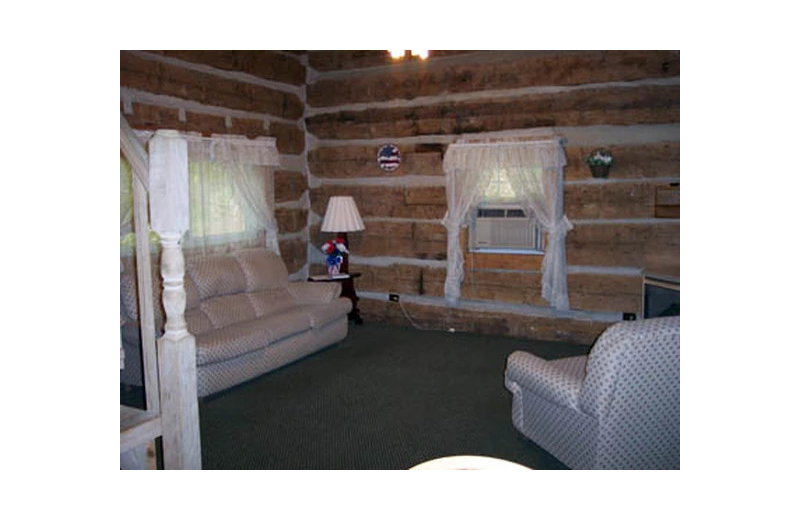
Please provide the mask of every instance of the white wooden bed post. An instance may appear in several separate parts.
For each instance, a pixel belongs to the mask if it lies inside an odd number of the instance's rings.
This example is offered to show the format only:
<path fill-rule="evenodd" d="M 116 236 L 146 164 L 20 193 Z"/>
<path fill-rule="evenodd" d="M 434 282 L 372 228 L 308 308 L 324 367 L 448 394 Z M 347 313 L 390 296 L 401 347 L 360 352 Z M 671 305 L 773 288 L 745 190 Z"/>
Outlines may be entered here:
<path fill-rule="evenodd" d="M 149 143 L 150 227 L 160 235 L 162 248 L 160 269 L 163 280 L 163 302 L 166 318 L 164 335 L 157 341 L 158 351 L 162 436 L 165 469 L 201 469 L 201 457 L 197 395 L 196 346 L 194 337 L 188 332 L 184 315 L 186 296 L 183 284 L 185 265 L 180 243 L 182 237 L 189 228 L 188 159 L 187 143 L 176 130 L 158 130 Z"/>

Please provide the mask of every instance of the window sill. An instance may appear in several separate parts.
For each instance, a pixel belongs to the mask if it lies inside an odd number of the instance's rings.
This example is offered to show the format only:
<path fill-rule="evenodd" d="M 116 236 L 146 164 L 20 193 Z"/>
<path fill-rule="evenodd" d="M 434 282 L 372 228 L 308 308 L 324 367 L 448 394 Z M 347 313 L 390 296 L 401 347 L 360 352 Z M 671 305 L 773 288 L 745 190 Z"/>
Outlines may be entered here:
<path fill-rule="evenodd" d="M 476 249 L 469 249 L 468 252 L 475 254 L 501 254 L 524 255 L 530 255 L 541 256 L 545 254 L 545 252 L 536 250 L 526 249 L 517 249 L 495 248 L 480 248 Z"/>

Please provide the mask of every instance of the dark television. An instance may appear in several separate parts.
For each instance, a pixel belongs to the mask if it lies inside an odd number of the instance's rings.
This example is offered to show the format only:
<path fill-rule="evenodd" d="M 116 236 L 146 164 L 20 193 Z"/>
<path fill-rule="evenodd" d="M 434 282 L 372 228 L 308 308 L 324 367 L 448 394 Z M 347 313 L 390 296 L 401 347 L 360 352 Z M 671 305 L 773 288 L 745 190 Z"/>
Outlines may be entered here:
<path fill-rule="evenodd" d="M 671 277 L 659 276 L 645 275 L 643 281 L 643 295 L 642 314 L 644 319 L 665 316 L 676 316 L 680 315 L 680 288 L 679 279 Z"/>

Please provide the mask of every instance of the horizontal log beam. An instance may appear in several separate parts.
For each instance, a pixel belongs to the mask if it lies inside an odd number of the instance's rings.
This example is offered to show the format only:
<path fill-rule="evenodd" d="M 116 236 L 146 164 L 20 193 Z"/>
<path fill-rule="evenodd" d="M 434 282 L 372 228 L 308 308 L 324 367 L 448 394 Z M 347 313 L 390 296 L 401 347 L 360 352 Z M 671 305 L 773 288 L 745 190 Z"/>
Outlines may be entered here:
<path fill-rule="evenodd" d="M 432 176 L 443 176 L 442 161 L 445 148 L 442 144 L 421 145 L 400 146 L 401 162 L 399 167 L 392 172 L 383 171 L 378 165 L 377 157 L 380 146 L 352 146 L 319 148 L 309 151 L 308 158 L 310 172 L 317 177 L 328 178 L 390 177 L 411 175 Z"/>
<path fill-rule="evenodd" d="M 275 216 L 278 226 L 278 232 L 281 234 L 289 234 L 301 231 L 306 228 L 308 211 L 304 209 L 299 209 L 277 208 L 275 211 Z"/>
<path fill-rule="evenodd" d="M 517 97 L 465 102 L 444 102 L 437 105 L 400 108 L 376 108 L 357 111 L 349 110 L 306 117 L 306 129 L 319 139 L 363 139 L 480 133 L 527 128 L 562 126 L 618 125 L 675 123 L 680 121 L 680 87 L 676 85 L 663 86 L 641 85 L 634 87 L 616 87 L 576 90 L 550 94 L 539 94 Z"/>
<path fill-rule="evenodd" d="M 132 112 L 125 115 L 133 129 L 146 130 L 171 129 L 189 132 L 198 132 L 204 135 L 221 134 L 243 135 L 249 138 L 264 136 L 276 137 L 276 147 L 280 153 L 291 154 L 299 154 L 304 150 L 305 140 L 303 131 L 296 125 L 273 122 L 269 123 L 269 130 L 265 129 L 263 120 L 230 117 L 231 127 L 227 127 L 226 118 L 222 116 L 185 111 L 185 117 L 181 118 L 179 108 L 137 103 L 132 103 Z"/>
<path fill-rule="evenodd" d="M 196 71 L 169 64 L 142 58 L 125 51 L 120 51 L 120 86 L 160 95 L 165 95 L 196 102 L 206 105 L 266 114 L 294 120 L 299 119 L 304 111 L 304 104 L 297 95 L 278 91 L 262 86 L 242 82 Z"/>
<path fill-rule="evenodd" d="M 308 86 L 307 99 L 310 106 L 321 107 L 402 99 L 493 90 L 515 89 L 536 86 L 567 86 L 613 82 L 626 82 L 646 79 L 675 77 L 679 75 L 680 57 L 678 51 L 589 51 L 580 53 L 551 54 L 495 53 L 496 60 L 479 63 L 456 63 L 438 64 L 432 59 L 430 65 L 408 71 L 390 67 L 382 69 L 380 74 L 366 74 L 328 79 L 323 78 Z M 392 61 L 384 51 L 363 51 L 384 53 L 378 56 L 356 60 L 359 64 L 384 65 Z M 319 54 L 310 53 L 310 64 L 322 61 Z M 346 62 L 346 57 L 337 56 L 340 69 Z"/>
<path fill-rule="evenodd" d="M 349 250 L 354 254 L 360 257 L 383 257 L 388 256 L 410 258 L 425 260 L 447 260 L 447 240 L 444 226 L 440 225 L 415 222 L 392 222 L 366 221 L 364 231 L 348 233 Z M 320 225 L 310 226 L 310 239 L 313 244 L 320 246 L 327 240 L 332 238 L 332 233 L 323 233 L 319 231 Z"/>
<path fill-rule="evenodd" d="M 307 262 L 307 252 L 306 241 L 301 239 L 294 239 L 280 240 L 280 238 L 278 243 L 281 256 L 286 266 L 289 273 L 294 273 L 303 268 Z"/>
<path fill-rule="evenodd" d="M 446 200 L 443 187 L 364 186 L 353 186 L 323 185 L 310 190 L 311 209 L 320 216 L 324 215 L 328 201 L 331 196 L 349 195 L 353 197 L 362 217 L 403 218 L 426 220 L 442 219 L 447 211 Z"/>
<path fill-rule="evenodd" d="M 567 265 L 582 266 L 600 266 L 631 267 L 657 274 L 680 276 L 680 222 L 666 222 L 660 223 L 626 223 L 586 224 L 576 225 L 566 236 Z"/>
<path fill-rule="evenodd" d="M 669 177 L 680 178 L 680 142 L 659 142 L 650 144 L 606 145 L 602 147 L 612 151 L 614 161 L 608 178 L 619 179 L 623 178 L 630 179 L 634 178 Z M 565 181 L 585 180 L 591 178 L 591 172 L 585 161 L 592 151 L 601 146 L 572 146 L 566 145 L 565 150 L 567 162 L 564 172 Z"/>
<path fill-rule="evenodd" d="M 297 85 L 304 85 L 306 74 L 305 68 L 300 62 L 298 57 L 288 55 L 265 50 L 172 50 L 160 51 L 156 50 L 147 52 L 199 64 L 207 65 L 219 70 L 244 73 L 263 79 Z"/>
<path fill-rule="evenodd" d="M 327 50 L 323 51 L 308 51 L 308 65 L 318 71 L 335 71 L 370 67 L 403 64 L 404 60 L 393 60 L 387 50 Z M 474 52 L 461 50 L 434 50 L 429 52 L 429 57 L 426 63 L 435 62 L 438 58 Z"/>
<path fill-rule="evenodd" d="M 304 175 L 300 172 L 285 170 L 277 170 L 274 175 L 275 191 L 275 202 L 278 203 L 298 201 L 302 196 L 304 192 L 308 189 L 308 184 Z"/>
<path fill-rule="evenodd" d="M 664 183 L 643 181 L 638 182 L 587 184 L 567 184 L 564 188 L 564 213 L 571 219 L 613 219 L 636 218 L 652 218 L 654 213 L 654 203 L 656 188 Z"/>
<path fill-rule="evenodd" d="M 639 313 L 641 309 L 641 296 L 642 276 L 637 276 L 572 273 L 568 275 L 568 286 L 571 309 L 598 311 L 606 311 Z"/>

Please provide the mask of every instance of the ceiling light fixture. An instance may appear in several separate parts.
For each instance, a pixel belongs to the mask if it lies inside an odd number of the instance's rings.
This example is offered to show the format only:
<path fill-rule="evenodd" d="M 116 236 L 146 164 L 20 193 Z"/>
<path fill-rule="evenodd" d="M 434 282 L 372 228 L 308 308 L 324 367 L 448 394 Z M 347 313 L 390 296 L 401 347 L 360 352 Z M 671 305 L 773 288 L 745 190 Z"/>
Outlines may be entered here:
<path fill-rule="evenodd" d="M 401 59 L 405 57 L 407 52 L 409 52 L 412 57 L 416 56 L 423 60 L 427 59 L 429 55 L 429 50 L 413 50 L 409 51 L 404 50 L 390 50 L 388 51 L 393 59 Z"/>

